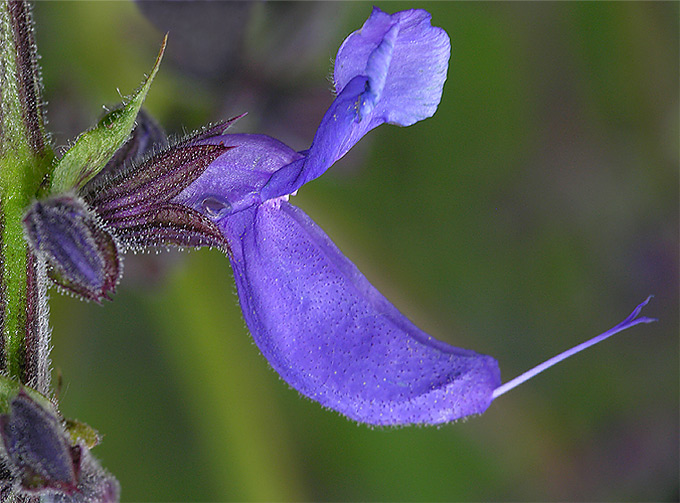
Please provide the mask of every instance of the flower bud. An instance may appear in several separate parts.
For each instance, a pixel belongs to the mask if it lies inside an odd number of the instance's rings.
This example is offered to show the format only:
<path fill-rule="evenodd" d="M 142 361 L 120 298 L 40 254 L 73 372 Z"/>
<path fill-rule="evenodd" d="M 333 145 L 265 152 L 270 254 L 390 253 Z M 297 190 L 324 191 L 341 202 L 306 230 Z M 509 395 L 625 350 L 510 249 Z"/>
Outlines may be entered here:
<path fill-rule="evenodd" d="M 64 288 L 85 298 L 100 302 L 114 291 L 121 272 L 121 264 L 116 243 L 113 237 L 104 227 L 101 221 L 78 197 L 70 195 L 62 195 L 36 201 L 28 210 L 23 220 L 25 235 L 29 243 L 40 257 L 44 259 L 50 268 L 49 273 L 51 279 Z"/>
<path fill-rule="evenodd" d="M 51 503 L 118 503 L 120 494 L 120 486 L 117 480 L 107 471 L 101 467 L 99 463 L 90 453 L 88 449 L 82 448 L 81 469 L 78 486 L 75 491 L 70 493 L 61 491 L 52 491 L 48 493 L 49 497 L 43 498 Z"/>
<path fill-rule="evenodd" d="M 0 432 L 10 466 L 10 470 L 20 479 L 23 489 L 30 491 L 53 489 L 66 493 L 70 493 L 76 490 L 80 471 L 81 447 L 71 446 L 63 427 L 55 414 L 38 403 L 22 390 L 10 402 L 9 414 L 0 415 Z"/>

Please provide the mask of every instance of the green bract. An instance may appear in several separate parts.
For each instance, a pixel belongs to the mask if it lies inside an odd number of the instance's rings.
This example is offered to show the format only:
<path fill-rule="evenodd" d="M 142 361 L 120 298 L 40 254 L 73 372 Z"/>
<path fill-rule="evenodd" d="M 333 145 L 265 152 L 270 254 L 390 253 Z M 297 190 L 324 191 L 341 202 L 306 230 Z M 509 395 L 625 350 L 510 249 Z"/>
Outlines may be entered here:
<path fill-rule="evenodd" d="M 51 193 L 61 193 L 80 188 L 95 175 L 101 171 L 114 154 L 127 140 L 135 126 L 135 120 L 158 70 L 166 45 L 167 39 L 166 35 L 153 68 L 143 84 L 130 100 L 123 106 L 110 112 L 100 120 L 96 127 L 80 135 L 76 142 L 64 155 L 55 166 L 52 177 Z"/>

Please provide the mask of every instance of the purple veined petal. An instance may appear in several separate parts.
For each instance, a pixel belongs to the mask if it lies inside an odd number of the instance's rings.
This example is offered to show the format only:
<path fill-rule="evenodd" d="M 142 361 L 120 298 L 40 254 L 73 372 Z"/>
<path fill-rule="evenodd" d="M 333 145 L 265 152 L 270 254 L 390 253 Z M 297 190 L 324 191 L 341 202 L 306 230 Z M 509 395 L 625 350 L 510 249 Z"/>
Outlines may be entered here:
<path fill-rule="evenodd" d="M 199 144 L 204 140 L 210 139 L 218 136 L 225 135 L 226 131 L 239 120 L 247 115 L 247 111 L 243 113 L 233 117 L 207 126 L 184 139 L 180 144 L 191 144 L 195 143 Z"/>
<path fill-rule="evenodd" d="M 217 145 L 181 145 L 169 149 L 126 171 L 122 171 L 114 178 L 104 179 L 101 185 L 93 187 L 91 192 L 83 193 L 85 199 L 105 220 L 110 216 L 122 217 L 130 216 L 163 202 L 167 202 L 196 180 L 214 160 L 224 153 L 228 148 Z"/>
<path fill-rule="evenodd" d="M 202 145 L 220 145 L 229 149 L 210 164 L 207 168 L 197 179 L 174 198 L 172 202 L 193 208 L 213 219 L 221 218 L 233 212 L 241 211 L 262 201 L 260 193 L 273 174 L 284 166 L 291 165 L 304 157 L 281 142 L 266 135 L 248 134 L 232 134 L 215 136 L 201 139 L 197 144 Z"/>
<path fill-rule="evenodd" d="M 200 212 L 184 205 L 172 203 L 172 199 L 197 180 L 213 162 L 230 148 L 219 144 L 197 144 L 198 140 L 203 140 L 225 129 L 236 119 L 210 127 L 187 140 L 146 159 L 142 163 L 129 166 L 117 166 L 108 176 L 96 177 L 83 193 L 86 200 L 99 217 L 116 236 L 123 249 L 132 249 L 171 245 L 186 246 L 215 246 L 227 250 L 226 241 L 213 222 Z"/>
<path fill-rule="evenodd" d="M 409 10 L 390 15 L 376 8 L 363 27 L 349 36 L 338 51 L 335 64 L 335 84 L 339 94 L 323 117 L 303 165 L 299 163 L 286 167 L 276 173 L 262 192 L 263 200 L 293 193 L 308 181 L 318 177 L 340 158 L 369 131 L 385 122 L 402 126 L 408 126 L 433 115 L 439 104 L 447 74 L 450 54 L 450 42 L 445 30 L 430 25 L 430 14 L 422 10 Z"/>
<path fill-rule="evenodd" d="M 451 346 L 433 338 L 416 327 L 379 293 L 309 217 L 301 210 L 283 200 L 267 202 L 223 219 L 219 223 L 232 248 L 231 262 L 245 319 L 258 347 L 279 375 L 302 394 L 359 422 L 380 425 L 437 424 L 484 412 L 491 402 L 493 390 L 500 384 L 500 375 L 496 359 Z"/>
<path fill-rule="evenodd" d="M 226 240 L 217 227 L 209 218 L 195 210 L 178 204 L 164 203 L 145 211 L 128 217 L 108 219 L 107 223 L 116 234 L 125 249 L 142 249 L 169 245 L 195 247 L 211 246 L 228 251 Z"/>

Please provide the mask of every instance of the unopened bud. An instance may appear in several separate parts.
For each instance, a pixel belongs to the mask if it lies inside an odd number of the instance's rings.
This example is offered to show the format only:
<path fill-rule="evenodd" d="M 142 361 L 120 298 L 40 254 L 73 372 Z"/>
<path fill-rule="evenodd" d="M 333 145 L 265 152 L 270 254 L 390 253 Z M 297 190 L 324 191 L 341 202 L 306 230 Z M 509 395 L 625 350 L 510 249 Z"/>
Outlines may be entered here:
<path fill-rule="evenodd" d="M 121 272 L 121 264 L 116 243 L 113 237 L 104 227 L 100 220 L 86 206 L 77 196 L 62 195 L 35 202 L 28 210 L 23 221 L 26 238 L 38 255 L 42 257 L 50 267 L 49 274 L 53 281 L 68 290 L 85 298 L 100 302 L 114 291 Z"/>
<path fill-rule="evenodd" d="M 65 493 L 71 493 L 77 489 L 80 470 L 81 448 L 70 444 L 63 427 L 53 411 L 49 411 L 30 397 L 23 390 L 10 401 L 9 413 L 0 416 L 0 432 L 10 466 L 10 471 L 20 478 L 23 489 L 30 491 L 37 491 L 52 489 Z"/>

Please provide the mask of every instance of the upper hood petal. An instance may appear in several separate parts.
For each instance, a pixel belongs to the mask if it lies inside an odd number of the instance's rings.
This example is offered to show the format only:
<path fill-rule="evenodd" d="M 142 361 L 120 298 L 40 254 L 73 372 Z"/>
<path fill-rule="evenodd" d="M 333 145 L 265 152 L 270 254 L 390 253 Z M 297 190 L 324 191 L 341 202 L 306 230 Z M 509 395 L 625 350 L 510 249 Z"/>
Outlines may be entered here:
<path fill-rule="evenodd" d="M 318 177 L 340 158 L 369 131 L 385 122 L 402 126 L 408 126 L 433 115 L 440 102 L 447 74 L 450 55 L 450 42 L 445 30 L 430 25 L 430 14 L 422 10 L 408 10 L 389 15 L 376 7 L 363 27 L 349 36 L 340 48 L 336 57 L 334 75 L 338 95 L 322 119 L 304 163 L 295 163 L 277 172 L 262 192 L 264 200 L 295 192 L 305 183 Z"/>

